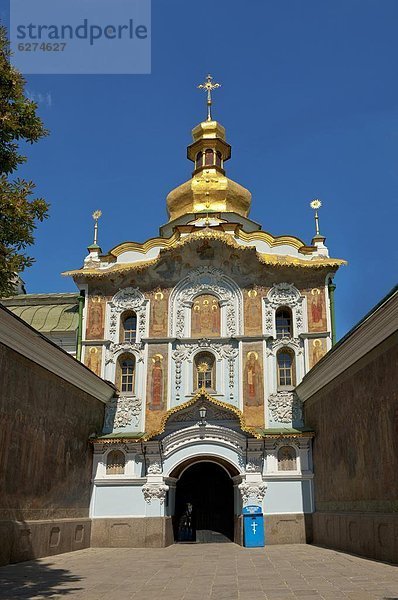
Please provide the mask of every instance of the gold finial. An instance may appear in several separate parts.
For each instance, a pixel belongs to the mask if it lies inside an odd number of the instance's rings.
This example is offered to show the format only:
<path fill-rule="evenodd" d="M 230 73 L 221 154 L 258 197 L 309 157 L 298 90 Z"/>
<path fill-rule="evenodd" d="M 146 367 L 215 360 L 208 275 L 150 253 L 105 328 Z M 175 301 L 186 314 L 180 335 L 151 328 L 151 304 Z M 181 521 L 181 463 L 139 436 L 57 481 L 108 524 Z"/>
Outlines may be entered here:
<path fill-rule="evenodd" d="M 197 86 L 199 88 L 197 89 L 202 89 L 206 91 L 207 93 L 207 120 L 210 121 L 212 120 L 211 112 L 212 98 L 211 94 L 212 90 L 216 89 L 222 86 L 218 83 L 213 83 L 213 78 L 209 73 L 206 78 L 206 82 Z"/>
<path fill-rule="evenodd" d="M 310 206 L 315 212 L 314 217 L 315 217 L 316 235 L 318 236 L 320 235 L 319 224 L 318 210 L 322 205 L 321 201 L 318 199 L 313 199 L 315 200 L 311 201 Z"/>
<path fill-rule="evenodd" d="M 93 218 L 95 222 L 94 229 L 94 240 L 93 244 L 95 245 L 97 244 L 98 232 L 98 221 L 102 214 L 102 212 L 101 210 L 97 210 L 92 214 L 92 218 Z"/>

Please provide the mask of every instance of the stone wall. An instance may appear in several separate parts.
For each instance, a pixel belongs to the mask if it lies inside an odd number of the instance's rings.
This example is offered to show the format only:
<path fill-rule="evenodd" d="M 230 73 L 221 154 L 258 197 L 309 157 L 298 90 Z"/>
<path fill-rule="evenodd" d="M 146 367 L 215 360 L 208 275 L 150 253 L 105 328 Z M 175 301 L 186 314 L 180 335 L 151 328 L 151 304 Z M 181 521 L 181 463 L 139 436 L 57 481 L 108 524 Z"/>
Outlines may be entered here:
<path fill-rule="evenodd" d="M 398 508 L 398 379 L 398 334 L 393 334 L 304 403 L 305 424 L 314 429 L 316 433 L 313 445 L 315 488 L 314 542 L 371 557 L 398 562 L 398 522 L 396 513 Z"/>
<path fill-rule="evenodd" d="M 95 518 L 92 522 L 92 530 L 91 543 L 92 547 L 140 548 L 150 547 L 155 548 L 168 546 L 174 543 L 174 540 L 171 517 L 153 517 L 129 518 Z"/>
<path fill-rule="evenodd" d="M 92 450 L 88 441 L 92 433 L 101 431 L 104 413 L 104 404 L 98 400 L 6 346 L 0 343 L 0 539 L 7 541 L 0 546 L 0 564 L 65 552 L 89 546 L 90 534 L 89 508 L 92 461 Z"/>

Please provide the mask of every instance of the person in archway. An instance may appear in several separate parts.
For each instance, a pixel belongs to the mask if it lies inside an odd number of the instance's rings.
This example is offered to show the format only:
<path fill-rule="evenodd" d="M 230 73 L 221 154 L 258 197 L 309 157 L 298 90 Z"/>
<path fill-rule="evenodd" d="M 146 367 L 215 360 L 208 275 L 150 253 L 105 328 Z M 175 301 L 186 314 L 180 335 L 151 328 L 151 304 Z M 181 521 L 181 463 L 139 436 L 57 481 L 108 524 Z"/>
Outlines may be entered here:
<path fill-rule="evenodd" d="M 178 541 L 183 542 L 191 542 L 196 541 L 196 531 L 195 518 L 192 504 L 188 502 L 184 512 L 180 519 L 179 523 L 178 534 Z"/>

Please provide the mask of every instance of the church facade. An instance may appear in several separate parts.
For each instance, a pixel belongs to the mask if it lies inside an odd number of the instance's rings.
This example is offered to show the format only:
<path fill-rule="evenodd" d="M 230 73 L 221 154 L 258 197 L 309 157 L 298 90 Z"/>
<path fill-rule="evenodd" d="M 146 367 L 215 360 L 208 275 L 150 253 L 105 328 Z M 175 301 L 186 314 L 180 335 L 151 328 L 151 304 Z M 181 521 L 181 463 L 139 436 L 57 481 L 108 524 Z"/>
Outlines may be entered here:
<path fill-rule="evenodd" d="M 92 519 L 92 545 L 121 546 L 167 545 L 178 539 L 179 524 L 187 504 L 193 505 L 198 540 L 231 539 L 241 544 L 241 513 L 246 504 L 261 506 L 265 516 L 265 543 L 306 542 L 313 509 L 312 431 L 303 423 L 302 408 L 294 388 L 332 346 L 334 273 L 344 261 L 330 258 L 324 239 L 318 232 L 309 246 L 295 236 L 274 237 L 249 218 L 251 192 L 226 176 L 225 165 L 231 154 L 224 127 L 209 116 L 192 130 L 193 138 L 187 153 L 194 166 L 191 179 L 170 192 L 167 198 L 168 223 L 160 227 L 160 235 L 143 243 L 123 242 L 104 255 L 95 240 L 82 268 L 68 272 L 85 298 L 81 346 L 83 363 L 99 376 L 115 385 L 115 397 L 108 403 L 103 431 L 92 441 L 94 450 L 90 515 Z"/>

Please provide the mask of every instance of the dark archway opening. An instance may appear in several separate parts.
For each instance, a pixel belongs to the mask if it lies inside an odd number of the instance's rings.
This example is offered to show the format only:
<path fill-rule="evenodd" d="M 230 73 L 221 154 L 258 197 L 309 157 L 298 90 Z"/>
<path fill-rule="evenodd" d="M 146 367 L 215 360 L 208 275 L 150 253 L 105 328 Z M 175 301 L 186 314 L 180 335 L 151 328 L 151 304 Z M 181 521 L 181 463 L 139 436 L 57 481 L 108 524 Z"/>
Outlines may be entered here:
<path fill-rule="evenodd" d="M 177 482 L 174 524 L 175 541 L 218 542 L 228 542 L 234 540 L 234 502 L 233 483 L 229 474 L 220 466 L 212 462 L 200 462 L 192 465 L 185 470 Z M 187 504 L 192 505 L 192 513 L 187 517 Z"/>

